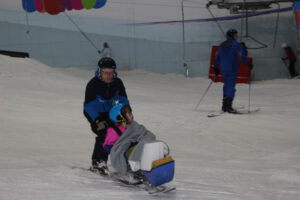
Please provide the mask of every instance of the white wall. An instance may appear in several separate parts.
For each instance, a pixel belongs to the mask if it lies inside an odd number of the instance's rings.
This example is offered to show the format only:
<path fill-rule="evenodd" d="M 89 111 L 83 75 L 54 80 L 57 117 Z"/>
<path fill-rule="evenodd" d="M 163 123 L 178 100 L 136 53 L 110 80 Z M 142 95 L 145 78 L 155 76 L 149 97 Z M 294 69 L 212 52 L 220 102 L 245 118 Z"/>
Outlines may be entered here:
<path fill-rule="evenodd" d="M 182 44 L 181 1 L 167 0 L 154 0 L 150 2 L 145 0 L 124 0 L 120 1 L 110 1 L 101 9 L 74 11 L 66 12 L 91 39 L 100 50 L 103 42 L 107 41 L 111 47 L 119 68 L 125 66 L 163 73 L 183 73 L 182 60 Z M 26 15 L 19 0 L 1 0 L 0 5 L 0 49 L 29 52 L 30 56 L 53 66 L 60 67 L 74 66 L 84 68 L 95 68 L 99 57 L 96 50 L 79 32 L 63 13 L 56 15 L 43 14 L 36 12 L 28 14 L 29 26 L 26 25 Z M 184 2 L 186 51 L 186 61 L 190 69 L 190 76 L 207 76 L 209 63 L 211 46 L 218 44 L 224 39 L 215 22 L 204 20 L 212 18 L 205 6 L 206 0 L 196 0 L 192 2 Z M 253 56 L 254 60 L 256 78 L 266 78 L 287 77 L 288 73 L 280 58 L 283 54 L 280 44 L 286 42 L 292 45 L 296 45 L 296 34 L 292 10 L 280 13 L 280 18 L 277 39 L 278 44 L 274 49 L 272 44 L 267 48 L 256 50 L 249 50 L 249 56 Z M 275 24 L 277 14 L 273 13 L 249 18 L 249 34 L 258 40 L 270 44 L 274 38 Z M 226 30 L 231 27 L 240 30 L 241 19 L 220 21 L 221 26 Z M 213 14 L 217 17 L 230 16 L 229 12 L 212 7 Z M 245 43 L 250 47 L 256 47 L 261 46 L 249 38 Z M 282 4 L 282 7 L 290 7 L 292 4 Z M 28 27 L 30 32 L 26 34 Z"/>

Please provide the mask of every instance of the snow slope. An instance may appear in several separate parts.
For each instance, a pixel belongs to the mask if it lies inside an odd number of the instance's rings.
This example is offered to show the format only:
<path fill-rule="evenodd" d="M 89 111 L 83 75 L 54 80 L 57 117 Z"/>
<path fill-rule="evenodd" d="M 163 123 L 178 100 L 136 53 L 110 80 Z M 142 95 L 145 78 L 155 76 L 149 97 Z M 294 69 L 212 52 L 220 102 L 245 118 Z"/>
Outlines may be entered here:
<path fill-rule="evenodd" d="M 125 187 L 80 169 L 71 169 L 72 166 L 89 167 L 94 138 L 87 122 L 82 113 L 85 85 L 93 75 L 94 71 L 86 71 L 73 68 L 67 69 L 52 68 L 32 59 L 13 58 L 0 55 L 0 200 L 44 200 L 61 199 L 65 200 L 122 199 L 170 199 L 249 200 L 300 200 L 300 95 L 299 90 L 300 80 L 279 79 L 270 81 L 256 82 L 251 85 L 251 108 L 261 108 L 260 112 L 247 115 L 233 115 L 227 114 L 214 118 L 205 117 L 209 112 L 220 109 L 222 84 L 214 83 L 197 111 L 192 111 L 209 83 L 208 79 L 203 78 L 187 79 L 182 76 L 172 74 L 163 75 L 140 71 L 122 71 L 118 74 L 123 80 L 134 111 L 136 121 L 143 124 L 160 138 L 168 143 L 176 163 L 175 178 L 171 184 L 177 187 L 177 191 L 158 197 L 150 196 L 144 192 Z M 235 106 L 248 106 L 248 85 L 242 84 L 237 87 Z"/>

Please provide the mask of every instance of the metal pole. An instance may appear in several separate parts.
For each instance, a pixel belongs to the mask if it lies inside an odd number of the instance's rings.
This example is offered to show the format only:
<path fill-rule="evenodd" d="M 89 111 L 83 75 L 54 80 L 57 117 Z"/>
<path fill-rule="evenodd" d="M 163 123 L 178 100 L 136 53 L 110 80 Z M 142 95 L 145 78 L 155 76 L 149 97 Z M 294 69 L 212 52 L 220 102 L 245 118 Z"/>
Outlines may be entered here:
<path fill-rule="evenodd" d="M 252 72 L 250 69 L 249 80 L 249 85 L 248 98 L 248 113 L 250 113 L 250 106 L 251 92 L 251 72 Z"/>
<path fill-rule="evenodd" d="M 247 8 L 245 13 L 246 17 L 246 37 L 248 37 L 249 36 L 248 31 L 248 12 Z"/>
<path fill-rule="evenodd" d="M 279 22 L 279 15 L 280 17 L 279 13 L 281 12 L 277 12 L 276 26 L 275 31 L 273 44 L 273 48 L 275 48 L 277 39 L 277 35 Z M 280 4 L 278 3 L 277 2 L 278 10 L 280 10 Z"/>
<path fill-rule="evenodd" d="M 134 68 L 138 68 L 137 65 L 137 51 L 136 36 L 136 32 L 135 17 L 135 2 L 136 1 L 132 0 L 132 4 L 133 20 L 132 18 L 133 22 L 133 40 L 134 56 Z"/>
<path fill-rule="evenodd" d="M 25 0 L 25 5 L 26 19 L 26 23 L 27 27 L 26 34 L 29 34 L 30 30 L 29 20 L 28 15 L 28 2 L 29 1 Z"/>
<path fill-rule="evenodd" d="M 297 28 L 296 19 L 297 21 L 296 10 L 296 2 L 294 2 L 294 13 L 295 19 L 294 21 L 296 29 L 296 39 L 298 43 L 296 46 L 296 55 L 297 59 L 296 66 L 297 70 L 295 71 L 299 72 L 300 66 L 300 61 L 299 63 L 300 57 L 300 29 Z"/>
<path fill-rule="evenodd" d="M 291 73 L 290 75 L 289 65 L 285 62 L 287 61 L 283 60 L 282 61 L 284 64 L 286 68 L 290 78 L 292 78 Z"/>
<path fill-rule="evenodd" d="M 182 55 L 182 65 L 185 69 L 185 75 L 188 79 L 189 75 L 189 71 L 186 63 L 185 62 L 186 49 L 185 48 L 185 31 L 184 16 L 184 6 L 183 1 L 185 0 L 181 0 L 181 4 L 182 18 L 182 52 L 183 50 Z"/>
<path fill-rule="evenodd" d="M 207 9 L 214 20 L 217 25 L 219 29 L 222 33 L 226 40 L 226 35 L 220 24 L 218 22 L 216 18 L 211 11 L 209 7 L 211 7 L 209 6 L 213 4 L 212 3 L 210 0 L 209 2 L 206 6 Z"/>

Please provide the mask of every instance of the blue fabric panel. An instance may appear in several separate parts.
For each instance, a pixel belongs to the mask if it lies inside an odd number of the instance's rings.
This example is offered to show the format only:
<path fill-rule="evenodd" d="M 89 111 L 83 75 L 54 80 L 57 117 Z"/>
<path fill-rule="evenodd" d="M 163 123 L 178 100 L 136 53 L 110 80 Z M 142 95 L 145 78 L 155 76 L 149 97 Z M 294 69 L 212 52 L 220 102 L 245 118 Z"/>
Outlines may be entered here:
<path fill-rule="evenodd" d="M 95 100 L 84 105 L 84 109 L 89 115 L 93 121 L 98 117 L 100 113 L 109 112 L 113 105 L 114 100 L 118 100 L 120 104 L 121 103 L 129 105 L 129 101 L 127 97 L 117 95 L 111 99 L 107 100 L 103 99 L 101 96 L 97 96 Z"/>
<path fill-rule="evenodd" d="M 106 4 L 107 0 L 97 0 L 95 5 L 94 8 L 97 9 L 102 7 Z"/>
<path fill-rule="evenodd" d="M 98 117 L 99 114 L 98 114 L 100 110 L 98 105 L 100 103 L 96 100 L 93 101 L 89 103 L 84 105 L 84 110 L 86 111 L 93 121 L 94 121 L 96 117 Z"/>
<path fill-rule="evenodd" d="M 34 0 L 22 0 L 22 5 L 24 10 L 28 12 L 32 12 L 36 11 L 35 4 L 34 5 Z"/>
<path fill-rule="evenodd" d="M 300 1 L 295 1 L 295 10 L 300 10 Z"/>
<path fill-rule="evenodd" d="M 152 169 L 150 172 L 144 171 L 142 169 L 142 172 L 146 177 L 149 182 L 152 186 L 158 186 L 171 181 L 172 180 L 173 180 L 175 168 L 175 162 L 173 161 L 171 162 L 170 162 Z"/>
<path fill-rule="evenodd" d="M 130 105 L 129 102 L 128 98 L 123 96 L 119 96 L 119 94 L 116 99 L 118 99 L 120 103 L 121 103 L 125 104 Z"/>

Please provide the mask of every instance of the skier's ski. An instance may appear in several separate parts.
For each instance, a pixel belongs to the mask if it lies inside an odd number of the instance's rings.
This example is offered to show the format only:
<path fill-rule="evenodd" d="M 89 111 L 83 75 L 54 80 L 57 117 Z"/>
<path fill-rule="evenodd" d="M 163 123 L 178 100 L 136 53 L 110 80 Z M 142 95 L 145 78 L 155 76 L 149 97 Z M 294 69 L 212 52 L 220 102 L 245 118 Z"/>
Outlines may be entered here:
<path fill-rule="evenodd" d="M 208 114 L 207 117 L 215 117 L 220 115 L 224 113 L 225 112 L 221 110 L 219 111 L 213 111 Z M 240 110 L 244 109 L 244 106 L 243 105 L 233 108 L 236 110 Z"/>
<path fill-rule="evenodd" d="M 153 195 L 163 193 L 167 193 L 171 191 L 176 190 L 176 187 L 160 186 L 152 187 L 154 186 L 147 186 L 150 188 L 145 189 L 149 194 Z"/>
<path fill-rule="evenodd" d="M 207 117 L 212 118 L 210 117 L 215 117 L 219 116 L 225 112 L 221 110 L 221 111 L 210 112 L 207 116 Z"/>
<path fill-rule="evenodd" d="M 236 111 L 238 112 L 235 114 L 249 114 L 254 113 L 260 111 L 260 108 L 256 108 L 251 110 L 246 109 L 242 109 Z"/>
<path fill-rule="evenodd" d="M 291 79 L 300 79 L 300 76 L 294 76 L 296 77 L 292 77 Z"/>
<path fill-rule="evenodd" d="M 260 108 L 255 108 L 257 109 L 250 110 L 250 111 L 246 109 L 236 109 L 236 112 L 232 113 L 229 114 L 247 114 L 254 113 L 260 111 Z M 217 112 L 212 112 L 207 115 L 207 117 L 211 118 L 212 117 L 216 117 L 229 112 L 219 111 L 215 111 Z"/>
<path fill-rule="evenodd" d="M 116 176 L 111 175 L 102 173 L 101 171 L 95 170 L 94 170 L 90 168 L 77 167 L 73 166 L 72 169 L 79 169 L 90 172 L 95 173 L 105 178 L 111 179 L 112 181 L 116 181 L 122 184 L 124 184 L 124 186 L 128 186 L 141 189 L 145 191 L 149 194 L 153 195 L 161 193 L 167 193 L 176 189 L 176 187 L 171 187 L 164 185 L 156 186 L 156 187 L 151 185 L 148 183 L 142 181 L 133 183 L 131 183 L 125 180 L 117 178 Z"/>
<path fill-rule="evenodd" d="M 99 169 L 91 168 L 93 167 L 88 168 L 73 166 L 71 166 L 71 169 L 78 169 L 91 172 L 95 173 L 102 176 L 107 177 L 109 176 L 107 172 Z"/>
<path fill-rule="evenodd" d="M 148 194 L 153 195 L 161 193 L 167 193 L 171 191 L 176 190 L 176 187 L 170 187 L 165 185 L 155 186 L 150 185 L 149 183 L 141 182 L 136 183 L 132 184 L 126 181 L 119 179 L 115 179 L 115 180 L 120 182 L 124 184 L 125 186 L 129 186 L 141 189 L 147 192 Z"/>

